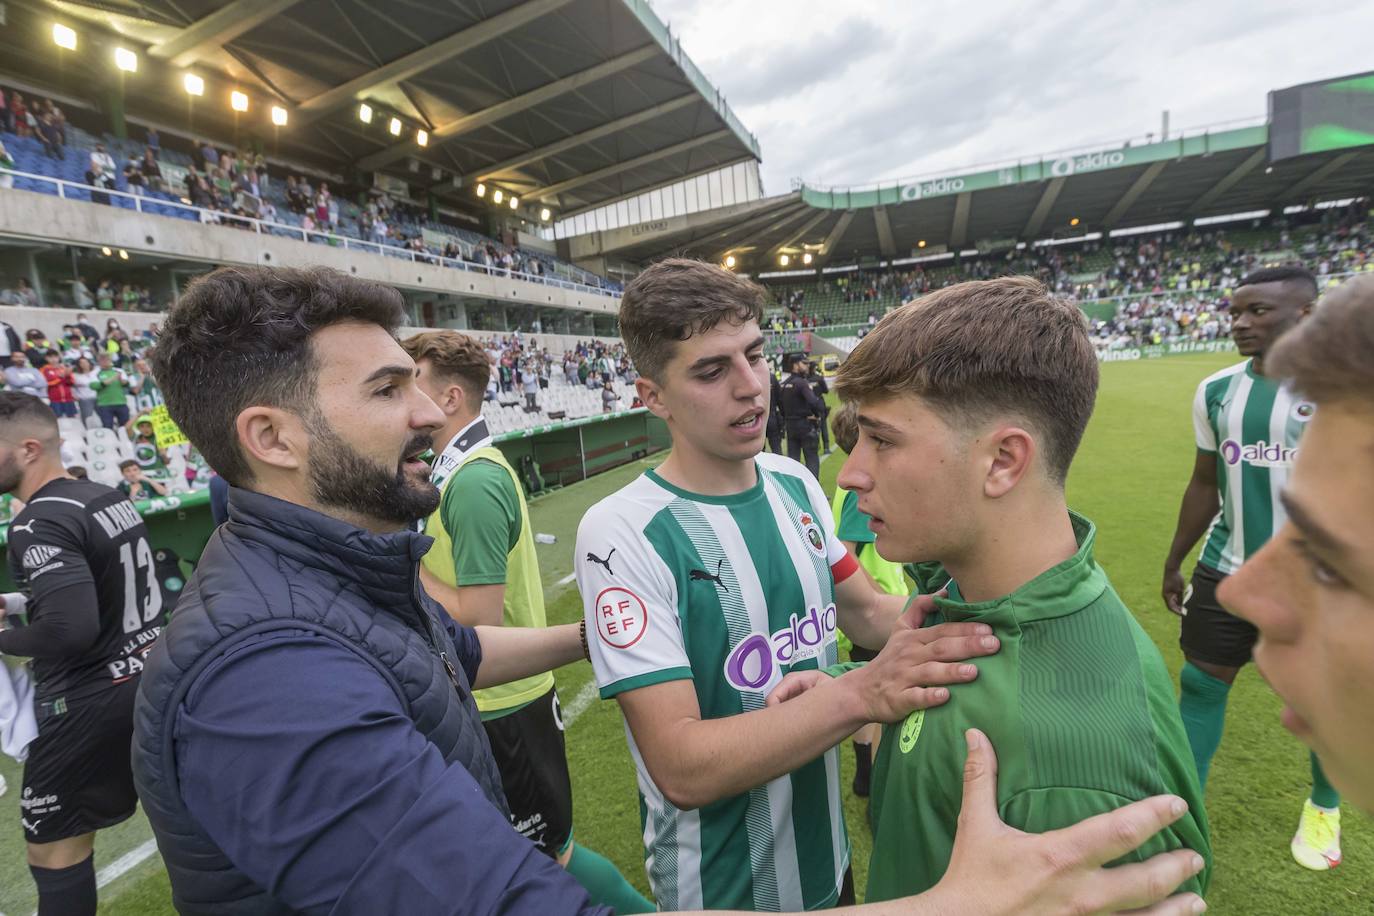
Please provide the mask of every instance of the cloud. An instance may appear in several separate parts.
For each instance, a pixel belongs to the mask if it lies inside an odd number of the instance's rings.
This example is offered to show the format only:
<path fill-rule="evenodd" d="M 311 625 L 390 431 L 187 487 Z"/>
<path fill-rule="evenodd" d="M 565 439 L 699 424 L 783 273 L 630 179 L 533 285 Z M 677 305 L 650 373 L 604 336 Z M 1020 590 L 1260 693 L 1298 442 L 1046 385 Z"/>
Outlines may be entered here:
<path fill-rule="evenodd" d="M 1282 0 L 1215 0 L 1208 4 L 1159 0 L 1147 7 L 1090 0 L 1059 0 L 1030 6 L 1010 0 L 985 0 L 976 4 L 954 0 L 754 0 L 744 5 L 716 0 L 658 0 L 653 4 L 762 145 L 764 183 L 770 194 L 785 193 L 793 176 L 841 187 L 978 165 L 1159 132 L 1161 111 L 1169 109 L 1174 130 L 1265 114 L 1268 90 L 1369 69 L 1366 37 L 1374 26 L 1374 4 L 1313 0 L 1298 6 Z"/>

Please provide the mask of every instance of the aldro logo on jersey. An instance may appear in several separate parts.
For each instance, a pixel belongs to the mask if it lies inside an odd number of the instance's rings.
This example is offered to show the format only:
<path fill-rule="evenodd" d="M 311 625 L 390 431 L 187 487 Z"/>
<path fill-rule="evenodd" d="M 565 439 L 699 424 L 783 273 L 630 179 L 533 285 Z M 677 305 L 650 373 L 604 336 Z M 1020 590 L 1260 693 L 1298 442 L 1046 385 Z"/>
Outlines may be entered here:
<path fill-rule="evenodd" d="M 836 640 L 837 614 L 835 605 L 831 604 L 823 609 L 811 608 L 800 618 L 795 613 L 790 616 L 789 625 L 770 634 L 752 633 L 739 642 L 726 659 L 724 671 L 727 682 L 740 691 L 759 691 L 769 686 L 781 668 L 819 656 L 828 644 Z"/>
<path fill-rule="evenodd" d="M 1266 439 L 1247 445 L 1243 445 L 1235 440 L 1228 438 L 1221 443 L 1220 454 L 1226 465 L 1234 466 L 1243 462 L 1253 467 L 1262 468 L 1291 467 L 1297 456 L 1298 449 L 1286 447 L 1279 443 L 1269 443 Z"/>

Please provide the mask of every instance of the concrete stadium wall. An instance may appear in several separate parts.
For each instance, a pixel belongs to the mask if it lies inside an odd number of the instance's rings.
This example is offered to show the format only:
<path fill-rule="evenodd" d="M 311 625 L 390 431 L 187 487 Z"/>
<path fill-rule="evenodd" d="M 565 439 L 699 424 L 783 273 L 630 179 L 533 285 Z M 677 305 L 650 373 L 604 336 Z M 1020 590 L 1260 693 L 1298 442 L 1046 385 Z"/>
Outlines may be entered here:
<path fill-rule="evenodd" d="M 222 226 L 211 225 L 19 190 L 0 189 L 0 235 L 59 244 L 75 244 L 96 248 L 103 246 L 224 265 L 259 265 L 293 267 L 324 266 L 403 289 L 445 293 L 500 302 L 561 308 L 612 315 L 618 312 L 620 298 L 546 284 L 421 263 L 359 250 L 338 248 Z"/>

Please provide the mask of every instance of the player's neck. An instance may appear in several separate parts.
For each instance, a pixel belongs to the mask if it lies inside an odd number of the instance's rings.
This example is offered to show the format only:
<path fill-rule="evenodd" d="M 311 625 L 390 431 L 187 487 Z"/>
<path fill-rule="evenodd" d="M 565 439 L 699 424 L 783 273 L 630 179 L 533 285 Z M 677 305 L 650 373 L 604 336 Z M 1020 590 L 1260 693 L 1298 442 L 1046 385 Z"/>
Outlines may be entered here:
<path fill-rule="evenodd" d="M 71 479 L 69 475 L 60 463 L 53 462 L 35 466 L 28 471 L 21 480 L 20 486 L 13 491 L 13 496 L 26 504 L 30 501 L 35 493 L 54 480 L 61 479 Z"/>
<path fill-rule="evenodd" d="M 449 417 L 444 427 L 434 437 L 434 452 L 441 452 L 446 449 L 455 437 L 479 417 L 481 413 L 463 413 Z"/>
<path fill-rule="evenodd" d="M 1250 371 L 1254 374 L 1261 377 L 1265 377 L 1264 366 L 1264 352 L 1251 357 Z"/>
<path fill-rule="evenodd" d="M 958 584 L 961 597 L 967 603 L 979 603 L 1004 597 L 1078 553 L 1078 544 L 1063 496 L 1059 493 L 1057 497 L 1049 497 L 1027 500 L 1022 505 L 1006 505 L 987 525 L 966 554 L 945 564 L 947 570 Z"/>
<path fill-rule="evenodd" d="M 756 485 L 758 480 L 754 458 L 724 460 L 703 453 L 691 448 L 674 444 L 670 454 L 655 472 L 665 481 L 691 493 L 714 497 L 729 496 L 748 491 Z"/>

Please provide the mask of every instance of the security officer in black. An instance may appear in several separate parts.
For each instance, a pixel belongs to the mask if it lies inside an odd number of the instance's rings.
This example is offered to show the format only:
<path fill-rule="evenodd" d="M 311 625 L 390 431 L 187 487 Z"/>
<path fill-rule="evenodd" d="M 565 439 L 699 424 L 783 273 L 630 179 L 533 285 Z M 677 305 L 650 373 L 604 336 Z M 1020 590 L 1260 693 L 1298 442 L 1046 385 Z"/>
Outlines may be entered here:
<path fill-rule="evenodd" d="M 766 429 L 766 434 L 768 449 L 775 454 L 782 454 L 783 423 L 782 402 L 782 393 L 776 371 L 770 363 L 769 369 L 770 391 L 770 406 Z"/>
<path fill-rule="evenodd" d="M 827 381 L 820 371 L 819 366 L 816 362 L 810 362 L 807 380 L 816 396 L 821 401 L 823 412 L 820 418 L 819 429 L 822 446 L 822 455 L 829 455 L 832 451 L 830 442 L 828 416 L 830 411 L 828 405 L 825 404 L 824 397 L 829 391 Z"/>
<path fill-rule="evenodd" d="M 791 459 L 802 461 L 815 477 L 819 478 L 819 424 L 825 410 L 825 405 L 815 393 L 807 378 L 809 365 L 804 353 L 792 353 L 785 357 L 784 364 L 789 373 L 781 385 L 783 411 L 788 442 L 788 455 Z"/>

